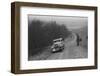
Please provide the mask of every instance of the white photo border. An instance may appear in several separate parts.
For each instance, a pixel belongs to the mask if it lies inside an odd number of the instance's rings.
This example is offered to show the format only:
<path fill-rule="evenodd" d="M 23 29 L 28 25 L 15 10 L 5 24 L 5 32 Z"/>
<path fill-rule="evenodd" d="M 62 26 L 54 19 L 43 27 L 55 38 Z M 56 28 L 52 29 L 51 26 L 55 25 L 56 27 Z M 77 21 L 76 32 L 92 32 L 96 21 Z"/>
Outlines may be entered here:
<path fill-rule="evenodd" d="M 94 28 L 95 24 L 94 26 L 95 21 L 94 23 L 95 14 L 94 10 L 86 10 L 70 9 L 64 9 L 60 8 L 62 9 L 58 8 L 60 9 L 55 8 L 35 7 L 30 7 L 22 6 L 20 9 L 20 68 L 21 70 L 34 69 L 52 68 L 68 67 L 89 66 L 93 66 L 95 65 L 94 60 L 95 56 L 94 55 L 95 51 L 94 48 L 95 48 L 94 44 L 95 44 L 94 39 L 95 33 L 93 32 L 95 32 Z M 36 60 L 32 61 L 28 61 L 28 20 L 27 16 L 28 14 L 32 14 L 47 15 L 51 15 L 66 16 L 79 16 L 88 17 L 88 58 L 84 59 L 72 59 L 56 60 L 46 60 L 34 61 Z"/>

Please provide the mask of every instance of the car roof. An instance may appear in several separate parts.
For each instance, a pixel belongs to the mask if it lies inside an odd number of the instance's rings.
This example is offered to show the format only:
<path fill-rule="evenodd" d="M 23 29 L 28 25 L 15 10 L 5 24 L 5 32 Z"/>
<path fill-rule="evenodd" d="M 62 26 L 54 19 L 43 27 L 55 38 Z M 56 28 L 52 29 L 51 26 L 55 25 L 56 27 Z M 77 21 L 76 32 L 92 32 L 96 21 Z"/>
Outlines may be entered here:
<path fill-rule="evenodd" d="M 61 39 L 63 38 L 58 38 L 56 39 L 52 40 L 54 41 L 63 40 Z"/>

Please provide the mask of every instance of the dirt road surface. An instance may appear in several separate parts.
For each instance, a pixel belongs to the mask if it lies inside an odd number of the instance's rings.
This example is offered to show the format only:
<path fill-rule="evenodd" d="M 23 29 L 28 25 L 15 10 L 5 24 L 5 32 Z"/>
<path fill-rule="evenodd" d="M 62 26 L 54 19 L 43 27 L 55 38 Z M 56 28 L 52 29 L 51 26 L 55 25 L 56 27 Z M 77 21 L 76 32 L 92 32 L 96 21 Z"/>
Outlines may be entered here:
<path fill-rule="evenodd" d="M 88 54 L 88 53 L 87 49 L 81 46 L 77 46 L 76 40 L 77 38 L 76 34 L 72 33 L 74 34 L 71 35 L 65 40 L 64 41 L 65 46 L 63 51 L 54 53 L 52 53 L 51 47 L 50 49 L 51 46 L 48 47 L 40 54 L 33 56 L 30 57 L 29 60 L 49 60 L 62 59 L 72 59 L 83 58 L 87 58 Z"/>
<path fill-rule="evenodd" d="M 87 58 L 87 53 L 88 55 L 87 50 L 87 49 L 81 46 L 77 46 L 76 42 L 76 38 L 77 38 L 75 34 L 73 34 L 71 38 L 70 36 L 67 40 L 66 38 L 64 45 L 65 44 L 64 50 L 62 52 L 52 53 L 52 55 L 47 58 L 47 60 L 60 59 L 72 59 L 83 58 Z"/>

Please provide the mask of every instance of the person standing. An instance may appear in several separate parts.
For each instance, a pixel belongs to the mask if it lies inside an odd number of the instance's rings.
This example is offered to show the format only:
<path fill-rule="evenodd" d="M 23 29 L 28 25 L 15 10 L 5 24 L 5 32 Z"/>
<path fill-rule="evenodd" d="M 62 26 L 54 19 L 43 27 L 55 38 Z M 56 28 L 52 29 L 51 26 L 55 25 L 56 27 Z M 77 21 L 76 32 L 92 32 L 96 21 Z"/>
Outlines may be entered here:
<path fill-rule="evenodd" d="M 80 44 L 81 39 L 79 35 L 77 34 L 76 33 L 77 38 L 76 41 L 78 47 Z"/>

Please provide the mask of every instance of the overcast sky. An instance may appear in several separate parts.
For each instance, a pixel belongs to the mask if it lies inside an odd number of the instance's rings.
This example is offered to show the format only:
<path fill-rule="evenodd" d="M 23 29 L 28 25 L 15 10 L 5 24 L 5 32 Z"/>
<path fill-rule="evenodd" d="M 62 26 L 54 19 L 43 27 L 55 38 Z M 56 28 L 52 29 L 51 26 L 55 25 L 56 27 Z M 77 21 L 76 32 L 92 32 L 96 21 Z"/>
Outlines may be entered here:
<path fill-rule="evenodd" d="M 28 15 L 29 22 L 31 22 L 33 20 L 39 20 L 48 22 L 52 21 L 56 21 L 58 24 L 62 24 L 66 25 L 69 29 L 74 29 L 83 27 L 88 25 L 88 18 L 86 17 L 80 17 L 76 16 L 78 17 L 72 16 L 52 16 L 38 15 Z"/>

